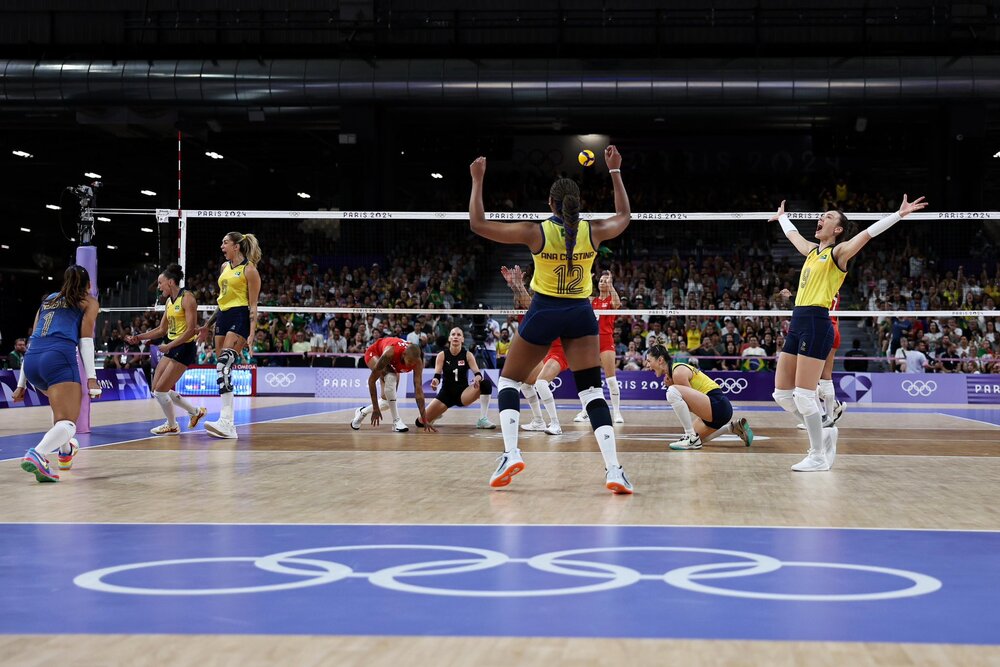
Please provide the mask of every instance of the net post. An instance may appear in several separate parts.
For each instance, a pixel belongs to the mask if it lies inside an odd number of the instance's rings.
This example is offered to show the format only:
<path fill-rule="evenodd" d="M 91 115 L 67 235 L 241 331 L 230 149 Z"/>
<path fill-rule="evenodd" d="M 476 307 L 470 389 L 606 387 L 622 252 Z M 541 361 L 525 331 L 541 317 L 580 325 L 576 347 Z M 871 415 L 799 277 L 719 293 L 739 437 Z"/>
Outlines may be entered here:
<path fill-rule="evenodd" d="M 80 413 L 77 422 L 77 433 L 87 434 L 91 432 L 90 407 L 91 402 L 87 384 L 87 374 L 78 351 L 77 360 L 82 385 Z M 89 274 L 91 283 L 90 290 L 91 296 L 97 297 L 98 292 L 97 253 L 97 247 L 90 245 L 78 247 L 76 251 L 76 264 L 85 267 Z"/>

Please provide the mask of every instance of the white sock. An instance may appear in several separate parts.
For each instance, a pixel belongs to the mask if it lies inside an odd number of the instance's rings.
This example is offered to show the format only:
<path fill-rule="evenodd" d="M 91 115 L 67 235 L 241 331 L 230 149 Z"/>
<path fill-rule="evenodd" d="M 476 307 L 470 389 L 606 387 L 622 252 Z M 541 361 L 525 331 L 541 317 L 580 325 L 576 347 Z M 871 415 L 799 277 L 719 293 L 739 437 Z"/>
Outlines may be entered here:
<path fill-rule="evenodd" d="M 232 423 L 234 414 L 233 401 L 233 394 L 231 391 L 221 395 L 222 402 L 222 406 L 220 414 L 220 419 L 226 420 Z"/>
<path fill-rule="evenodd" d="M 534 421 L 544 421 L 537 393 L 532 385 L 524 383 L 521 388 L 521 392 L 529 403 Z"/>
<path fill-rule="evenodd" d="M 504 449 L 507 454 L 517 449 L 519 424 L 519 411 L 507 409 L 500 413 L 501 428 L 504 444 Z"/>
<path fill-rule="evenodd" d="M 601 426 L 594 430 L 595 435 L 607 469 L 620 467 L 617 455 L 615 433 L 613 426 L 606 425 Z"/>
<path fill-rule="evenodd" d="M 823 431 L 822 420 L 815 390 L 810 390 L 796 387 L 794 391 L 794 398 L 796 406 L 803 419 L 810 441 L 810 450 L 817 452 L 822 456 L 823 448 Z"/>
<path fill-rule="evenodd" d="M 834 385 L 832 379 L 820 379 L 818 387 L 818 397 L 822 400 L 826 416 L 831 419 L 836 405 L 836 394 Z"/>
<path fill-rule="evenodd" d="M 620 410 L 621 394 L 619 382 L 615 376 L 606 378 L 609 389 L 609 391 L 614 416 L 620 414 Z"/>
<path fill-rule="evenodd" d="M 389 407 L 389 402 L 382 398 L 379 402 L 379 407 L 380 411 L 386 411 Z M 370 415 L 373 410 L 373 405 L 366 405 L 362 410 L 362 415 L 366 416 Z"/>
<path fill-rule="evenodd" d="M 172 402 L 179 407 L 180 407 L 192 416 L 198 413 L 198 408 L 184 398 L 174 390 L 168 391 L 168 393 Z"/>
<path fill-rule="evenodd" d="M 53 425 L 34 448 L 38 454 L 45 456 L 56 451 L 70 440 L 76 434 L 76 424 L 68 420 L 60 420 Z"/>
<path fill-rule="evenodd" d="M 489 407 L 491 399 L 491 394 L 480 394 L 480 419 L 487 419 Z"/>
<path fill-rule="evenodd" d="M 534 386 L 537 393 L 549 416 L 550 423 L 559 424 L 559 419 L 554 398 L 547 381 L 543 380 L 537 380 Z"/>
<path fill-rule="evenodd" d="M 388 400 L 388 406 L 394 422 L 400 420 L 400 417 L 397 406 L 397 400 Z"/>
<path fill-rule="evenodd" d="M 707 442 L 712 440 L 718 436 L 721 435 L 732 433 L 732 421 L 724 426 L 717 430 L 707 435 L 702 437 L 702 442 Z"/>
<path fill-rule="evenodd" d="M 672 386 L 667 390 L 667 399 L 674 411 L 685 431 L 686 435 L 692 436 L 696 435 L 690 410 L 683 398 L 679 390 Z"/>
<path fill-rule="evenodd" d="M 176 427 L 177 423 L 174 411 L 174 406 L 167 392 L 154 392 L 154 397 L 159 404 L 167 419 L 167 424 L 171 427 Z"/>

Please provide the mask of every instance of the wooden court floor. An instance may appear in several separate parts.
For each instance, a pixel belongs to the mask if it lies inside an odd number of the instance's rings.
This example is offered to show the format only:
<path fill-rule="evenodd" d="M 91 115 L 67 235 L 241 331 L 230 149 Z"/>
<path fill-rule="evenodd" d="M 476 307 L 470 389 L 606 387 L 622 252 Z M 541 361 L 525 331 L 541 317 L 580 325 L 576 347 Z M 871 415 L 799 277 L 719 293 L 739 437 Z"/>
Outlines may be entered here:
<path fill-rule="evenodd" d="M 574 424 L 569 403 L 561 412 L 563 436 L 522 433 L 521 444 L 527 468 L 506 490 L 491 490 L 487 484 L 502 443 L 499 431 L 475 430 L 475 410 L 450 411 L 436 433 L 392 433 L 388 426 L 349 429 L 354 404 L 302 398 L 256 398 L 253 407 L 324 403 L 326 411 L 242 426 L 239 441 L 212 440 L 202 433 L 137 439 L 83 450 L 77 466 L 56 485 L 37 485 L 11 459 L 0 463 L 0 522 L 440 524 L 569 524 L 828 527 L 1000 531 L 1000 426 L 927 410 L 880 412 L 849 408 L 840 431 L 837 466 L 829 473 L 796 474 L 788 468 L 803 456 L 807 439 L 786 413 L 744 410 L 759 438 L 750 449 L 733 437 L 707 444 L 701 451 L 671 452 L 665 444 L 682 432 L 671 410 L 626 406 L 626 424 L 616 427 L 621 459 L 637 490 L 634 496 L 613 496 L 603 488 L 604 466 L 587 424 Z M 202 664 L 206 665 L 313 664 L 571 665 L 637 664 L 1000 665 L 1000 648 L 954 645 L 682 640 L 630 640 L 541 638 L 204 636 L 0 635 L 0 665 Z M 155 401 L 101 404 L 94 407 L 94 428 L 162 418 Z M 45 408 L 0 411 L 0 438 L 44 430 L 50 415 Z M 35 566 L 58 566 L 39 554 Z M 403 416 L 410 424 L 417 411 L 405 407 Z"/>

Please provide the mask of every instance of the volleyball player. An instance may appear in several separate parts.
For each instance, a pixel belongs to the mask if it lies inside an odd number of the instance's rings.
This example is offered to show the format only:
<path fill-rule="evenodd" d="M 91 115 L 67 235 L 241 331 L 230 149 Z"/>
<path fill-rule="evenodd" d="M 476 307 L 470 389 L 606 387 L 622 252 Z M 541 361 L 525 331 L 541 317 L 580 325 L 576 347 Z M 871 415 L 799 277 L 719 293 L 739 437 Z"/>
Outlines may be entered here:
<path fill-rule="evenodd" d="M 439 393 L 427 406 L 426 418 L 432 424 L 450 408 L 457 405 L 466 406 L 470 405 L 478 399 L 480 403 L 480 415 L 476 425 L 476 429 L 495 429 L 496 425 L 488 419 L 488 412 L 493 386 L 492 381 L 480 370 L 473 354 L 464 347 L 464 333 L 460 327 L 454 327 L 449 334 L 449 347 L 436 355 L 434 377 L 430 387 Z M 474 380 L 471 386 L 468 381 L 469 370 L 473 372 Z M 422 429 L 425 424 L 418 418 L 415 424 Z"/>
<path fill-rule="evenodd" d="M 393 431 L 398 432 L 408 432 L 408 428 L 400 417 L 397 406 L 397 390 L 400 373 L 413 372 L 414 394 L 419 414 L 419 420 L 426 432 L 436 432 L 436 428 L 427 420 L 425 412 L 425 400 L 422 383 L 423 357 L 420 347 L 395 337 L 378 338 L 366 351 L 363 359 L 371 371 L 368 383 L 372 404 L 357 409 L 351 423 L 352 429 L 358 430 L 364 418 L 371 414 L 371 424 L 376 427 L 382 418 L 382 409 L 389 408 L 393 421 Z M 376 384 L 380 379 L 382 384 L 382 400 L 377 397 Z"/>
<path fill-rule="evenodd" d="M 551 342 L 560 337 L 581 399 L 586 406 L 606 467 L 605 487 L 616 493 L 632 493 L 632 486 L 619 463 L 611 414 L 601 387 L 599 340 L 597 322 L 588 299 L 592 290 L 591 270 L 600 242 L 619 236 L 630 222 L 630 208 L 620 169 L 622 159 L 615 146 L 608 146 L 604 153 L 614 189 L 616 214 L 607 219 L 587 222 L 580 219 L 580 191 L 577 183 L 569 179 L 559 179 L 551 186 L 549 194 L 550 217 L 541 222 L 488 222 L 481 199 L 487 159 L 479 157 L 470 166 L 472 181 L 469 210 L 471 231 L 500 243 L 527 245 L 533 254 L 534 266 L 531 286 L 535 294 L 505 361 L 499 384 L 499 404 L 505 451 L 490 481 L 492 487 L 505 487 L 525 466 L 518 447 L 519 389 L 534 368 L 546 356 Z"/>
<path fill-rule="evenodd" d="M 785 213 L 785 201 L 768 221 L 779 221 L 786 236 L 806 259 L 802 269 L 791 322 L 778 362 L 773 397 L 782 408 L 802 419 L 809 437 L 810 445 L 806 458 L 791 467 L 797 472 L 825 471 L 831 468 L 835 454 L 838 432 L 835 426 L 824 431 L 819 411 L 816 388 L 834 340 L 834 331 L 829 315 L 829 307 L 844 281 L 849 261 L 874 237 L 886 231 L 904 217 L 927 206 L 922 196 L 910 203 L 904 193 L 899 211 L 878 221 L 854 236 L 854 226 L 841 211 L 828 211 L 819 217 L 815 233 L 818 244 L 806 240 L 797 230 Z"/>
<path fill-rule="evenodd" d="M 825 362 L 817 390 L 817 394 L 824 411 L 823 422 L 823 428 L 830 428 L 837 424 L 842 416 L 846 406 L 836 399 L 836 393 L 833 381 L 833 370 L 835 357 L 841 343 L 841 336 L 838 317 L 830 317 L 834 332 L 833 346 Z M 839 307 L 840 298 L 838 292 L 834 297 L 830 310 L 834 313 Z M 785 288 L 780 294 L 790 299 L 791 293 Z M 799 423 L 798 428 L 802 430 L 806 429 L 805 423 Z M 835 442 L 834 444 L 834 457 L 835 455 Z"/>
<path fill-rule="evenodd" d="M 18 384 L 11 398 L 16 402 L 23 400 L 27 383 L 48 397 L 53 417 L 53 424 L 37 445 L 26 452 L 21 463 L 21 469 L 33 474 L 38 482 L 57 482 L 61 478 L 50 467 L 47 455 L 56 452 L 59 470 L 70 470 L 79 449 L 74 437 L 81 407 L 82 394 L 77 359 L 78 348 L 86 372 L 89 396 L 99 398 L 101 390 L 96 378 L 95 351 L 93 339 L 95 322 L 99 309 L 98 301 L 90 295 L 90 276 L 84 266 L 72 265 L 65 270 L 61 290 L 44 298 L 36 316 Z"/>
<path fill-rule="evenodd" d="M 614 342 L 614 330 L 615 316 L 605 315 L 600 315 L 598 311 L 617 309 L 621 307 L 621 300 L 613 285 L 612 272 L 605 270 L 601 275 L 599 282 L 599 296 L 593 299 L 591 303 L 599 323 L 600 347 L 600 358 L 612 404 L 614 417 L 613 422 L 619 424 L 625 423 L 620 408 L 621 395 L 619 383 L 616 376 L 617 364 Z M 577 422 L 587 421 L 588 417 L 585 408 L 573 420 Z"/>
<path fill-rule="evenodd" d="M 747 420 L 743 418 L 732 420 L 733 408 L 728 398 L 720 387 L 700 369 L 687 363 L 673 362 L 665 347 L 655 344 L 647 353 L 646 364 L 659 377 L 663 377 L 663 384 L 667 386 L 666 397 L 686 432 L 680 440 L 670 443 L 669 448 L 675 450 L 689 450 L 702 448 L 703 444 L 721 435 L 731 433 L 737 435 L 748 447 L 753 443 L 754 434 Z"/>
<path fill-rule="evenodd" d="M 218 421 L 205 421 L 205 430 L 213 437 L 231 439 L 238 437 L 234 422 L 232 369 L 243 350 L 254 337 L 261 280 L 257 267 L 262 255 L 257 239 L 253 234 L 230 232 L 223 238 L 221 249 L 227 261 L 223 264 L 218 282 L 219 286 L 218 308 L 201 331 L 207 331 L 214 324 L 217 378 L 222 405 Z"/>
<path fill-rule="evenodd" d="M 183 268 L 178 264 L 171 264 L 158 276 L 157 287 L 166 298 L 166 309 L 157 328 L 138 335 L 125 337 L 129 345 L 137 345 L 143 341 L 167 337 L 167 343 L 159 345 L 159 352 L 163 355 L 156 367 L 153 379 L 153 395 L 166 416 L 167 422 L 150 430 L 153 435 L 176 435 L 180 433 L 180 428 L 176 420 L 174 406 L 179 406 L 189 414 L 188 430 L 194 429 L 208 411 L 203 407 L 197 408 L 175 391 L 175 386 L 188 367 L 197 362 L 197 302 L 193 293 L 179 286 L 183 276 Z"/>

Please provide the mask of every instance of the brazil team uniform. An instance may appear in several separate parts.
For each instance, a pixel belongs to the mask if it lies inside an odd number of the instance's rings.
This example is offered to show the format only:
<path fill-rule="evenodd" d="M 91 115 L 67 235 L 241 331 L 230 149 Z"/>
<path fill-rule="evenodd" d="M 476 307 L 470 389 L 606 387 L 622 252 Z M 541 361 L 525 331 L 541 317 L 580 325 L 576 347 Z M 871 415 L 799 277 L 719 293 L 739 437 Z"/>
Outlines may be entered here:
<path fill-rule="evenodd" d="M 591 229 L 588 221 L 580 220 L 573 249 L 573 266 L 568 266 L 565 242 L 565 231 L 560 217 L 552 216 L 541 223 L 543 242 L 541 249 L 533 254 L 534 268 L 531 284 L 534 294 L 531 304 L 517 333 L 528 342 L 537 345 L 549 345 L 557 338 L 572 339 L 598 334 L 598 326 L 589 298 L 592 291 L 591 272 L 596 253 L 591 237 Z"/>
<path fill-rule="evenodd" d="M 231 331 L 246 339 L 249 335 L 250 327 L 248 286 L 245 272 L 250 260 L 245 259 L 242 263 L 235 266 L 227 262 L 218 280 L 219 289 L 218 304 L 220 311 L 216 321 L 215 336 L 224 336 Z"/>
<path fill-rule="evenodd" d="M 167 330 L 167 340 L 173 341 L 182 336 L 186 338 L 189 334 L 187 326 L 186 313 L 183 304 L 183 298 L 186 290 L 182 288 L 179 292 L 177 298 L 172 300 L 168 297 L 166 302 Z M 165 356 L 185 366 L 193 365 L 197 359 L 197 346 L 195 340 L 190 340 L 171 349 Z"/>
<path fill-rule="evenodd" d="M 712 420 L 705 422 L 708 427 L 714 430 L 721 428 L 729 422 L 733 414 L 732 405 L 719 385 L 698 368 L 689 364 L 677 362 L 672 365 L 672 373 L 679 367 L 686 367 L 693 373 L 689 383 L 693 389 L 706 395 L 710 400 L 712 411 Z"/>
<path fill-rule="evenodd" d="M 835 336 L 834 327 L 829 315 L 829 309 L 846 277 L 846 272 L 838 266 L 833 255 L 834 246 L 829 246 L 821 251 L 817 245 L 807 256 L 802 269 L 791 322 L 782 352 L 825 360 L 833 347 Z"/>
<path fill-rule="evenodd" d="M 63 298 L 56 298 L 58 293 L 53 293 L 42 302 L 37 323 L 29 341 L 29 348 L 22 366 L 22 371 L 33 386 L 44 391 L 51 386 L 66 382 L 81 383 L 77 360 L 77 348 L 80 336 L 80 328 L 84 313 L 83 309 L 73 305 L 68 305 Z"/>
<path fill-rule="evenodd" d="M 458 353 L 453 355 L 448 347 L 444 351 L 444 365 L 441 389 L 435 398 L 449 408 L 462 405 L 461 396 L 463 392 L 468 386 L 468 375 L 469 367 L 467 363 L 467 349 L 463 346 Z"/>

